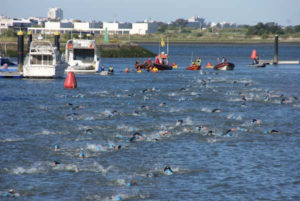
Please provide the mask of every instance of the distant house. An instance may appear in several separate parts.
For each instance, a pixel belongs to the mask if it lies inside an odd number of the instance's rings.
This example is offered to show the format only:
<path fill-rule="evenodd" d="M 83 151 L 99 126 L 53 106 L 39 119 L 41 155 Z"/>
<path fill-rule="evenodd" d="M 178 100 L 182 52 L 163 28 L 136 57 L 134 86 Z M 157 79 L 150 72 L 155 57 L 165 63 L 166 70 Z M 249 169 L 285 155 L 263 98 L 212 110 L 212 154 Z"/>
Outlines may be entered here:
<path fill-rule="evenodd" d="M 188 20 L 187 27 L 190 27 L 202 29 L 202 28 L 206 27 L 205 19 L 200 17 L 201 16 L 192 16 L 194 17 L 190 17 Z"/>

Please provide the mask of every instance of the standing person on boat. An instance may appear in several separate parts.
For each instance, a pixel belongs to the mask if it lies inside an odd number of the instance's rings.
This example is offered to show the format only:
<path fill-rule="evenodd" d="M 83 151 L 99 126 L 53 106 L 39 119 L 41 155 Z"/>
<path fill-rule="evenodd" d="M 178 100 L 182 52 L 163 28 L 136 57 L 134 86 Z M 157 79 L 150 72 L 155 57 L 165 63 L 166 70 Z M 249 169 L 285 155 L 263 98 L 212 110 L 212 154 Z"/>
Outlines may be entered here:
<path fill-rule="evenodd" d="M 104 65 L 102 65 L 100 71 L 100 72 L 105 71 Z"/>
<path fill-rule="evenodd" d="M 155 63 L 158 64 L 160 64 L 160 61 L 158 57 L 156 57 Z"/>
<path fill-rule="evenodd" d="M 151 64 L 152 62 L 150 58 L 147 58 L 149 59 L 145 62 L 148 64 Z"/>
<path fill-rule="evenodd" d="M 192 62 L 192 65 L 196 65 L 196 61 L 194 59 Z"/>
<path fill-rule="evenodd" d="M 222 63 L 228 62 L 227 61 L 227 60 L 223 55 L 222 59 Z"/>
<path fill-rule="evenodd" d="M 198 57 L 196 63 L 196 65 L 200 67 L 201 65 L 201 59 L 202 58 Z"/>
<path fill-rule="evenodd" d="M 111 73 L 115 72 L 114 71 L 113 67 L 111 66 L 110 66 L 108 71 Z"/>
<path fill-rule="evenodd" d="M 254 60 L 254 64 L 259 64 L 259 59 L 258 55 L 254 58 L 253 62 Z"/>

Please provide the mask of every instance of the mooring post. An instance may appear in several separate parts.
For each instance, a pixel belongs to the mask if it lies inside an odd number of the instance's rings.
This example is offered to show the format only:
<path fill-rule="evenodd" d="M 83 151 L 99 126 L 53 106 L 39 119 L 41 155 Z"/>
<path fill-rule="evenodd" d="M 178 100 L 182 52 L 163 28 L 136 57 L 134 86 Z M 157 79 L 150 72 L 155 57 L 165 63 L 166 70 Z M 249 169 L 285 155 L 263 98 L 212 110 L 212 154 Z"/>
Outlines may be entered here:
<path fill-rule="evenodd" d="M 278 35 L 276 35 L 274 41 L 274 55 L 273 64 L 278 64 Z"/>
<path fill-rule="evenodd" d="M 21 30 L 17 33 L 18 39 L 18 68 L 19 72 L 23 72 L 24 56 L 24 34 Z"/>
<path fill-rule="evenodd" d="M 86 35 L 88 40 L 92 39 L 91 38 L 91 34 L 89 33 L 87 34 Z"/>
<path fill-rule="evenodd" d="M 29 54 L 30 49 L 30 45 L 32 41 L 32 33 L 30 30 L 27 34 L 28 38 L 27 36 L 27 51 Z"/>
<path fill-rule="evenodd" d="M 60 38 L 60 34 L 58 31 L 54 33 L 55 39 L 55 45 L 59 52 L 60 52 L 60 40 L 59 42 Z"/>

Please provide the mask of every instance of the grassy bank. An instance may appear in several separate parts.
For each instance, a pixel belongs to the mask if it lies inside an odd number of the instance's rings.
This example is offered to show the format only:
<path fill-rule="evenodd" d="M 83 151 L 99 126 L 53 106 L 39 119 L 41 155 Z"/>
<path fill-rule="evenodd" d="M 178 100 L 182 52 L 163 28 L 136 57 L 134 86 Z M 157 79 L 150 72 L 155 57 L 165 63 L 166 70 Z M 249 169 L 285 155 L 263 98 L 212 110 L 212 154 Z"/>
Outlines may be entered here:
<path fill-rule="evenodd" d="M 101 55 L 101 57 L 153 57 L 156 55 L 155 54 L 148 50 L 136 44 L 127 44 L 112 43 L 108 44 L 102 44 L 98 45 L 98 55 Z M 7 56 L 12 57 L 17 57 L 18 54 L 17 49 L 17 43 L 15 42 L 9 42 L 7 43 L 3 43 L 0 45 L 0 49 L 2 53 L 7 53 Z M 61 52 L 63 53 L 65 50 L 65 44 L 61 42 Z M 24 53 L 26 56 L 27 52 L 27 46 L 25 43 L 24 48 Z"/>

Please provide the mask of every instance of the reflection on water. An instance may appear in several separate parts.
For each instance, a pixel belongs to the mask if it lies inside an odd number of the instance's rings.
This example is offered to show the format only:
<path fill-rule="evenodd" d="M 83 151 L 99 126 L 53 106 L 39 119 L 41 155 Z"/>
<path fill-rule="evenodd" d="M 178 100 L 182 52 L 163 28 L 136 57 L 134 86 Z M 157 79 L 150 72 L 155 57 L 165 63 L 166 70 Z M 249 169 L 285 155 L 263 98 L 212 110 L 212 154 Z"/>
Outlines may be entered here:
<path fill-rule="evenodd" d="M 0 80 L 1 121 L 0 150 L 0 192 L 1 198 L 15 196 L 30 200 L 68 199 L 73 200 L 246 200 L 250 199 L 285 200 L 299 200 L 299 174 L 299 120 L 300 94 L 299 84 L 300 66 L 268 66 L 264 69 L 255 69 L 247 67 L 252 49 L 256 48 L 262 57 L 272 57 L 272 47 L 268 45 L 253 46 L 231 45 L 170 45 L 170 58 L 180 66 L 176 70 L 156 73 L 123 73 L 126 67 L 132 67 L 137 58 L 123 59 L 101 59 L 105 66 L 113 65 L 116 72 L 114 76 L 86 75 L 77 75 L 78 88 L 74 90 L 64 90 L 63 85 L 64 80 Z M 205 69 L 202 73 L 183 70 L 191 61 L 191 52 L 202 57 L 202 63 L 215 63 L 217 57 L 225 56 L 237 66 L 232 72 L 217 72 Z M 297 59 L 300 46 L 285 46 L 279 50 L 283 59 Z M 163 171 L 166 166 L 171 166 L 173 175 L 166 175 Z M 156 50 L 156 45 L 146 45 L 148 49 Z M 12 187 L 15 193 L 8 192 Z"/>

